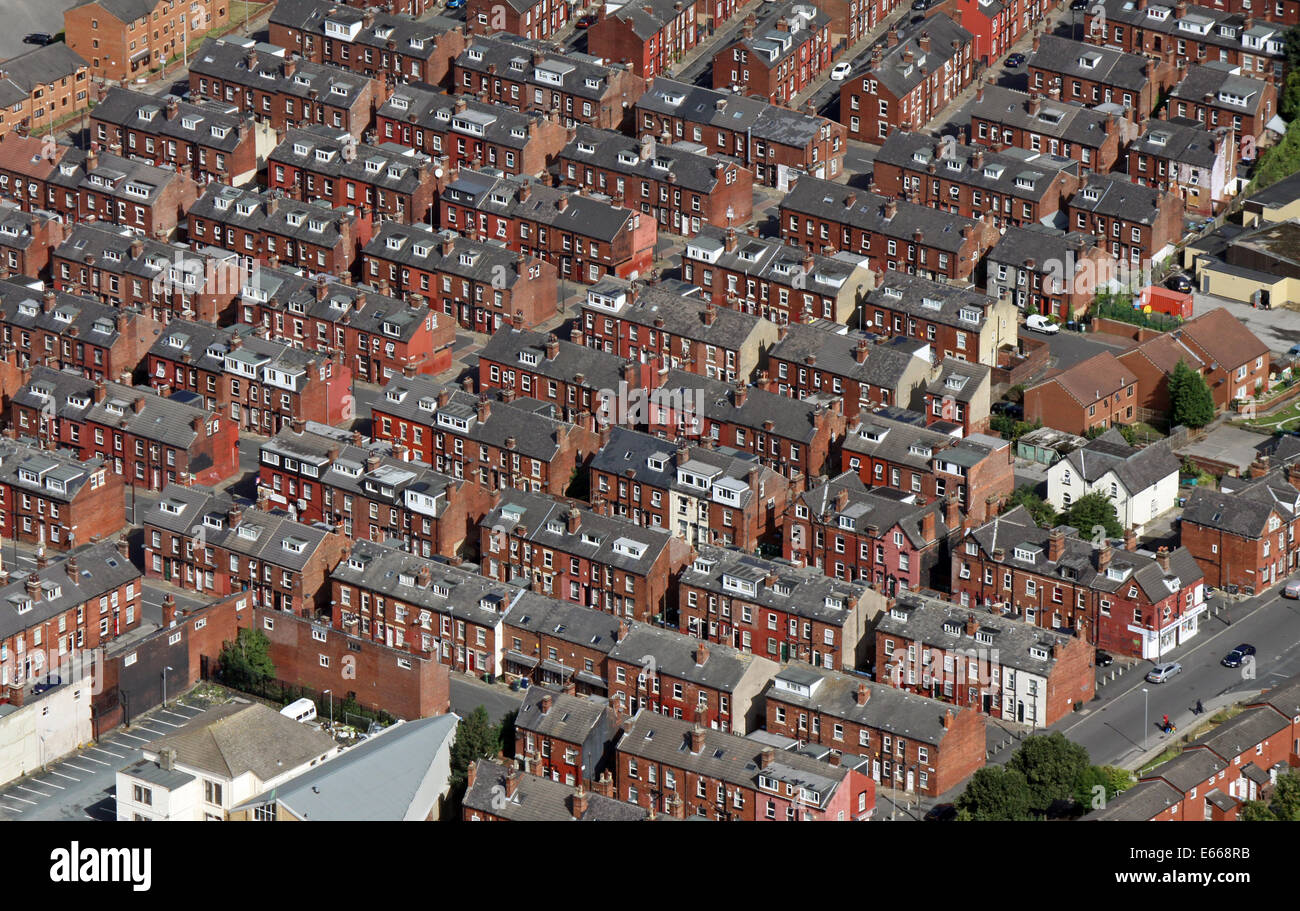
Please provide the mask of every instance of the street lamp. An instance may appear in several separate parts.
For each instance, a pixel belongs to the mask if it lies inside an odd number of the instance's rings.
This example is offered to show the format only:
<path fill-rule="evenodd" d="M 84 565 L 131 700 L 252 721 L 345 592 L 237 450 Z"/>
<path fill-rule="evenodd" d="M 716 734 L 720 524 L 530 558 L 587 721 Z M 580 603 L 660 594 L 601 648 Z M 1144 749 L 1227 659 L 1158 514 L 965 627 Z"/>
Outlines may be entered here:
<path fill-rule="evenodd" d="M 1143 686 L 1142 691 L 1144 695 L 1144 725 L 1143 748 L 1144 752 L 1147 748 L 1148 732 L 1148 722 L 1149 718 L 1148 714 L 1149 692 L 1147 688 Z"/>
<path fill-rule="evenodd" d="M 165 707 L 167 703 L 167 696 L 166 675 L 168 670 L 173 670 L 175 669 L 169 666 L 164 666 L 162 670 L 162 685 L 163 689 L 162 693 L 163 699 L 163 706 Z"/>
<path fill-rule="evenodd" d="M 332 689 L 327 689 L 323 691 L 323 695 L 329 695 L 330 726 L 332 731 L 334 722 L 333 721 L 333 712 Z"/>

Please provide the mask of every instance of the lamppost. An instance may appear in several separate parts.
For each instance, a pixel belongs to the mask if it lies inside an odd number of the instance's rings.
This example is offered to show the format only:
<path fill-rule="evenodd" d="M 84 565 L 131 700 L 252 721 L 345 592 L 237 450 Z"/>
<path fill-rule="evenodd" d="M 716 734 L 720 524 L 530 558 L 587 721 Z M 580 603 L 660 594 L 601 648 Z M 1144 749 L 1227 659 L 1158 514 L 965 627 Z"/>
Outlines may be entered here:
<path fill-rule="evenodd" d="M 167 696 L 166 675 L 168 670 L 173 670 L 175 669 L 169 666 L 164 666 L 162 670 L 162 686 L 163 706 L 166 707 L 167 703 Z"/>
<path fill-rule="evenodd" d="M 1147 750 L 1148 734 L 1148 722 L 1149 718 L 1148 714 L 1149 694 L 1148 688 L 1143 687 L 1142 692 L 1144 695 L 1144 723 L 1143 750 Z"/>
<path fill-rule="evenodd" d="M 330 723 L 331 731 L 334 725 L 333 718 L 333 712 L 332 689 L 327 689 L 323 691 L 323 695 L 329 695 L 330 697 L 329 701 Z"/>

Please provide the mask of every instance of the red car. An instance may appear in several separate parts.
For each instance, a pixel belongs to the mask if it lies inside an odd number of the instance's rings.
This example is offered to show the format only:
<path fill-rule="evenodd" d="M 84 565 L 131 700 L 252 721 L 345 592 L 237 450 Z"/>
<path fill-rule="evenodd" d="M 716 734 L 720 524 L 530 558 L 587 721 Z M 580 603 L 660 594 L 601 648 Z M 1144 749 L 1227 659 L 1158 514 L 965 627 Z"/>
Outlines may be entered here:
<path fill-rule="evenodd" d="M 596 23 L 598 18 L 596 14 L 586 14 L 578 19 L 575 26 L 579 29 L 587 29 Z"/>

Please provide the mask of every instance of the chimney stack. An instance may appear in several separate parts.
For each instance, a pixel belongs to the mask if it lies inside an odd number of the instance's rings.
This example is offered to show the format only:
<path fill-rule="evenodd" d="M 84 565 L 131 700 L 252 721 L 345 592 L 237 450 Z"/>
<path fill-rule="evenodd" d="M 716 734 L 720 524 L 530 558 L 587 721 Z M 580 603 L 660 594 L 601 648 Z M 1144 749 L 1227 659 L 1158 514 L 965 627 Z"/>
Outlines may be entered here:
<path fill-rule="evenodd" d="M 857 687 L 856 696 L 856 704 L 859 706 L 865 706 L 870 698 L 870 691 L 866 683 L 860 682 Z"/>
<path fill-rule="evenodd" d="M 698 754 L 703 750 L 705 742 L 705 732 L 703 728 L 697 724 L 692 730 L 690 734 L 690 750 L 692 754 Z"/>
<path fill-rule="evenodd" d="M 1162 546 L 1157 549 L 1156 559 L 1159 566 L 1164 574 L 1170 575 L 1170 552 L 1167 546 Z"/>
<path fill-rule="evenodd" d="M 1064 553 L 1065 530 L 1061 527 L 1054 527 L 1049 532 L 1048 540 L 1047 557 L 1048 561 L 1052 563 L 1059 562 Z"/>

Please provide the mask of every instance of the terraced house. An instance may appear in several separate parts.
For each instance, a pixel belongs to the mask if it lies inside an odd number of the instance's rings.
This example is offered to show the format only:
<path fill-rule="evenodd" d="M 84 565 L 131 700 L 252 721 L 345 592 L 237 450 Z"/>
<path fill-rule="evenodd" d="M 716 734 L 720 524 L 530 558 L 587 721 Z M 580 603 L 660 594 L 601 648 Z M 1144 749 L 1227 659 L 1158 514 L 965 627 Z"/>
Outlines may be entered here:
<path fill-rule="evenodd" d="M 521 592 L 506 615 L 504 625 L 506 648 L 504 655 L 505 673 L 512 681 L 523 679 L 546 686 L 569 689 L 576 695 L 607 696 L 606 667 L 608 656 L 621 634 L 626 635 L 628 628 L 627 622 L 604 612 L 525 590 Z"/>
<path fill-rule="evenodd" d="M 611 513 L 649 527 L 669 529 L 688 544 L 699 547 L 709 544 L 738 547 L 750 553 L 762 544 L 778 541 L 792 487 L 779 472 L 759 464 L 754 455 L 725 447 L 693 446 L 681 440 L 674 447 L 657 437 L 624 427 L 609 427 L 608 437 L 592 457 L 589 468 L 592 498 L 606 502 Z"/>
<path fill-rule="evenodd" d="M 1136 135 L 1135 127 L 1113 112 L 1104 112 L 1053 96 L 1046 99 L 1038 92 L 1026 93 L 995 85 L 979 87 L 973 99 L 963 110 L 962 119 L 970 118 L 969 141 L 990 146 L 997 150 L 1011 147 L 1072 159 L 1095 173 L 1109 173 L 1120 161 L 1122 147 Z"/>
<path fill-rule="evenodd" d="M 387 220 L 363 250 L 362 277 L 385 293 L 426 296 L 431 305 L 463 328 L 486 333 L 494 332 L 506 324 L 530 327 L 545 321 L 556 313 L 558 292 L 557 267 L 538 257 L 512 251 L 500 244 L 457 235 L 453 230 L 436 231 L 423 224 L 402 225 Z"/>
<path fill-rule="evenodd" d="M 159 499 L 143 511 L 145 574 L 147 578 L 159 578 L 185 588 L 219 597 L 242 591 L 249 592 L 254 605 L 311 619 L 330 612 L 329 575 L 345 552 L 347 538 L 324 525 L 298 523 L 282 513 L 245 505 L 226 494 L 201 488 L 169 484 L 163 489 Z"/>
<path fill-rule="evenodd" d="M 737 39 L 714 52 L 712 68 L 714 88 L 730 88 L 735 94 L 762 97 L 774 104 L 788 104 L 814 82 L 831 64 L 830 16 L 813 5 L 788 0 L 773 7 L 762 7 L 757 12 L 762 13 L 761 22 L 754 11 L 748 15 Z"/>
<path fill-rule="evenodd" d="M 73 370 L 93 380 L 130 376 L 140 364 L 159 329 L 159 324 L 150 317 L 134 311 L 121 310 L 93 299 L 54 291 L 37 292 L 12 280 L 0 280 L 0 332 L 6 345 L 16 353 L 19 365 L 23 367 L 38 363 L 57 368 Z"/>
<path fill-rule="evenodd" d="M 1058 89 L 1060 99 L 1088 105 L 1117 104 L 1125 108 L 1129 119 L 1139 121 L 1153 112 L 1169 87 L 1177 81 L 1178 70 L 1172 63 L 1140 54 L 1132 54 L 1109 47 L 1050 35 L 1034 37 L 1033 51 L 1027 63 L 1029 88 L 1041 92 Z"/>
<path fill-rule="evenodd" d="M 516 398 L 510 390 L 479 395 L 438 384 L 428 377 L 395 377 L 372 406 L 372 432 L 377 438 L 405 447 L 417 458 L 458 479 L 464 478 L 486 491 L 509 488 L 529 489 L 559 496 L 566 492 L 576 471 L 600 445 L 597 436 L 586 428 L 554 418 L 552 407 L 531 398 Z"/>
<path fill-rule="evenodd" d="M 962 438 L 989 430 L 991 414 L 992 369 L 982 364 L 973 364 L 955 359 L 944 359 L 935 368 L 924 391 L 924 410 L 927 427 L 944 430 L 955 424 Z"/>
<path fill-rule="evenodd" d="M 427 374 L 440 372 L 450 365 L 456 323 L 413 294 L 404 300 L 378 293 L 373 287 L 332 280 L 320 273 L 314 281 L 289 270 L 264 268 L 243 284 L 237 306 L 239 322 L 262 328 L 324 358 L 337 350 L 356 378 L 369 382 L 382 382 L 408 371 Z"/>
<path fill-rule="evenodd" d="M 465 95 L 450 95 L 402 85 L 376 112 L 375 134 L 381 142 L 392 142 L 438 157 L 448 172 L 465 167 L 489 167 L 511 174 L 538 175 L 569 141 L 568 131 L 555 113 L 513 111 L 498 104 L 474 100 Z"/>
<path fill-rule="evenodd" d="M 15 203 L 6 199 L 0 199 L 0 278 L 15 274 L 30 276 L 47 275 L 53 251 L 61 244 L 71 229 L 64 221 L 53 213 L 43 211 L 25 212 Z"/>
<path fill-rule="evenodd" d="M 608 60 L 631 61 L 633 72 L 648 81 L 664 72 L 696 46 L 700 39 L 697 23 L 701 12 L 695 0 L 636 0 L 618 6 L 608 5 L 603 14 L 588 30 L 588 48 L 590 53 Z"/>
<path fill-rule="evenodd" d="M 777 339 L 777 326 L 764 318 L 717 306 L 710 301 L 687 298 L 658 288 L 609 277 L 590 287 L 579 315 L 579 328 L 571 333 L 571 341 L 639 363 L 652 362 L 715 379 L 747 382 L 754 374 L 766 349 Z"/>
<path fill-rule="evenodd" d="M 255 177 L 261 163 L 275 145 L 275 133 L 268 125 L 256 123 L 251 115 L 242 114 L 238 106 L 221 102 L 185 103 L 172 94 L 163 98 L 114 87 L 96 104 L 90 122 L 92 135 L 111 150 L 159 165 L 175 166 L 200 182 L 218 181 L 234 185 L 243 185 Z"/>
<path fill-rule="evenodd" d="M 352 539 L 384 543 L 417 555 L 456 558 L 467 540 L 477 544 L 477 520 L 488 510 L 487 498 L 471 484 L 437 472 L 425 463 L 412 459 L 405 446 L 373 442 L 331 426 L 309 421 L 294 421 L 260 448 L 259 488 L 273 505 L 292 510 L 296 518 L 305 522 L 323 521 L 333 527 L 343 522 L 343 534 Z"/>
<path fill-rule="evenodd" d="M 294 198 L 326 201 L 336 206 L 355 206 L 375 222 L 392 219 L 401 222 L 424 221 L 437 196 L 432 159 L 427 155 L 386 143 L 376 146 L 356 143 L 351 134 L 326 127 L 315 126 L 287 131 L 284 139 L 269 155 L 267 161 L 268 189 L 283 189 Z"/>
<path fill-rule="evenodd" d="M 367 541 L 357 541 L 329 575 L 331 623 L 335 628 L 477 675 L 502 673 L 504 616 L 524 592 L 471 571 Z"/>
<path fill-rule="evenodd" d="M 543 39 L 564 28 L 570 16 L 570 6 L 562 0 L 508 0 L 504 3 L 489 3 L 484 0 L 470 0 L 466 10 L 466 21 L 476 32 L 487 33 L 502 31 L 529 39 Z"/>
<path fill-rule="evenodd" d="M 999 300 L 974 290 L 895 271 L 886 274 L 879 286 L 867 294 L 863 302 L 863 324 L 867 331 L 925 341 L 931 346 L 936 359 L 952 358 L 980 363 L 992 367 L 998 365 L 999 351 L 1017 346 L 1018 323 L 1015 307 L 1009 300 Z"/>
<path fill-rule="evenodd" d="M 1257 147 L 1269 121 L 1275 116 L 1278 107 L 1277 86 L 1274 81 L 1240 74 L 1237 68 L 1220 60 L 1178 68 L 1182 79 L 1170 89 L 1168 101 L 1155 115 L 1163 118 L 1184 117 L 1198 121 L 1210 129 L 1223 126 L 1231 128 L 1246 160 L 1246 137 L 1250 137 Z"/>
<path fill-rule="evenodd" d="M 143 610 L 140 570 L 127 558 L 125 542 L 99 544 L 59 562 L 45 566 L 0 588 L 0 598 L 15 608 L 5 611 L 0 631 L 0 686 L 21 688 L 52 672 L 58 675 L 58 665 L 72 652 L 99 648 L 139 628 Z"/>
<path fill-rule="evenodd" d="M 1226 206 L 1236 192 L 1238 149 L 1232 130 L 1225 126 L 1209 131 L 1197 121 L 1183 118 L 1152 121 L 1142 136 L 1128 147 L 1127 154 L 1129 176 L 1139 184 L 1172 191 L 1182 198 L 1185 211 L 1193 215 L 1209 217 Z"/>
<path fill-rule="evenodd" d="M 120 476 L 110 471 L 102 458 L 82 460 L 74 450 L 42 447 L 34 438 L 0 439 L 0 534 L 30 544 L 47 546 L 59 550 L 75 548 L 85 543 L 114 535 L 125 526 L 124 485 Z"/>
<path fill-rule="evenodd" d="M 591 781 L 607 770 L 609 745 L 613 742 L 616 720 L 606 698 L 594 696 L 583 696 L 536 687 L 529 690 L 520 707 L 515 726 L 515 755 L 523 758 L 526 770 L 571 785 Z"/>
<path fill-rule="evenodd" d="M 1071 229 L 1097 235 L 1099 245 L 1107 243 L 1111 255 L 1118 261 L 1128 261 L 1130 267 L 1160 262 L 1169 256 L 1183 234 L 1183 221 L 1186 205 L 1181 195 L 1161 188 L 1135 185 L 1119 175 L 1091 175 L 1068 203 L 1068 221 Z"/>
<path fill-rule="evenodd" d="M 757 99 L 671 80 L 663 76 L 656 78 L 647 91 L 636 101 L 635 122 L 637 138 L 652 136 L 660 142 L 691 141 L 733 157 L 753 171 L 756 183 L 786 191 L 795 179 L 803 175 L 834 179 L 843 168 L 847 131 L 843 125 L 815 114 L 794 110 Z"/>
<path fill-rule="evenodd" d="M 148 353 L 148 374 L 150 386 L 160 392 L 182 391 L 192 393 L 214 410 L 227 416 L 241 431 L 272 436 L 294 420 L 312 420 L 331 425 L 343 421 L 352 408 L 351 373 L 335 349 L 330 355 L 308 352 L 242 324 L 227 328 L 177 319 L 168 324 Z"/>
<path fill-rule="evenodd" d="M 555 266 L 561 278 L 592 284 L 607 276 L 634 279 L 651 271 L 658 234 L 656 221 L 637 212 L 568 188 L 554 188 L 520 177 L 510 177 L 463 168 L 439 196 L 440 223 L 482 241 L 498 241 L 526 256 L 537 256 Z"/>
<path fill-rule="evenodd" d="M 986 258 L 987 292 L 992 296 L 1010 300 L 1022 311 L 1056 316 L 1066 321 L 1083 315 L 1091 305 L 1097 290 L 1115 275 L 1118 266 L 1096 236 L 1076 231 L 1063 231 L 1041 224 L 1009 228 Z"/>
<path fill-rule="evenodd" d="M 787 240 L 757 236 L 756 228 L 743 235 L 733 228 L 722 229 L 702 225 L 700 232 L 689 240 L 682 255 L 682 279 L 700 287 L 716 305 L 761 316 L 779 325 L 824 320 L 847 324 L 865 293 L 875 282 L 867 257 L 845 252 L 827 256 L 793 246 Z"/>
<path fill-rule="evenodd" d="M 481 570 L 486 576 L 505 582 L 517 582 L 543 594 L 642 622 L 662 622 L 677 604 L 676 578 L 691 556 L 691 547 L 668 531 L 649 528 L 545 495 L 518 491 L 503 491 L 500 501 L 480 523 Z"/>
<path fill-rule="evenodd" d="M 278 190 L 243 189 L 217 184 L 208 187 L 201 198 L 187 212 L 188 236 L 193 247 L 200 249 L 214 246 L 237 253 L 250 271 L 254 262 L 339 274 L 348 272 L 373 231 L 371 219 L 352 206 L 333 206 L 324 200 L 299 201 Z"/>
<path fill-rule="evenodd" d="M 246 38 L 230 37 L 206 41 L 189 62 L 189 87 L 195 97 L 237 104 L 277 131 L 317 124 L 344 131 L 359 139 L 370 126 L 374 107 L 387 97 L 387 90 L 375 80 L 325 64 L 315 63 L 288 54 L 283 47 L 255 42 Z"/>
<path fill-rule="evenodd" d="M 549 112 L 558 107 L 565 126 L 584 124 L 601 129 L 620 129 L 630 115 L 630 109 L 644 91 L 646 80 L 633 72 L 633 63 L 618 63 L 621 57 L 600 57 L 577 53 L 558 45 L 500 33 L 493 36 L 475 35 L 466 50 L 456 59 L 453 72 L 454 91 L 473 95 L 485 101 L 525 111 Z"/>
<path fill-rule="evenodd" d="M 7 133 L 24 124 L 39 133 L 60 119 L 87 107 L 91 102 L 88 61 L 65 43 L 58 42 L 13 56 L 0 64 L 0 130 Z"/>
<path fill-rule="evenodd" d="M 733 549 L 701 546 L 693 563 L 682 573 L 679 612 L 679 630 L 695 638 L 767 657 L 773 661 L 802 661 L 818 667 L 856 669 L 868 656 L 867 628 L 885 606 L 884 596 L 864 585 L 832 579 L 815 568 L 795 565 L 783 560 L 767 560 Z"/>
<path fill-rule="evenodd" d="M 357 8 L 319 0 L 287 0 L 274 6 L 268 21 L 268 42 L 296 52 L 309 61 L 328 64 L 383 81 L 443 84 L 449 77 L 452 62 L 464 48 L 466 39 L 460 24 L 442 16 L 432 16 L 416 21 L 398 9 Z"/>
<path fill-rule="evenodd" d="M 576 138 L 561 151 L 558 160 L 560 182 L 611 196 L 615 203 L 651 216 L 663 230 L 691 237 L 706 224 L 724 228 L 748 221 L 752 213 L 753 173 L 733 158 L 710 154 L 704 146 L 687 143 L 661 147 L 651 136 L 638 141 L 621 134 L 579 126 Z"/>
<path fill-rule="evenodd" d="M 57 371 L 45 366 L 34 366 L 28 384 L 10 400 L 10 420 L 22 435 L 31 435 L 77 451 L 84 461 L 100 456 L 132 485 L 156 491 L 186 475 L 206 484 L 215 484 L 237 471 L 237 427 L 214 410 L 198 407 L 125 385 L 93 381 L 71 371 Z"/>

